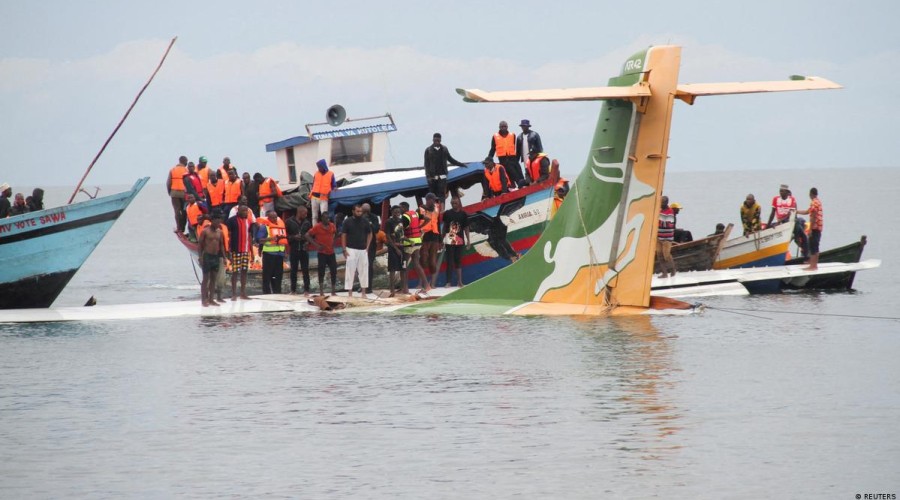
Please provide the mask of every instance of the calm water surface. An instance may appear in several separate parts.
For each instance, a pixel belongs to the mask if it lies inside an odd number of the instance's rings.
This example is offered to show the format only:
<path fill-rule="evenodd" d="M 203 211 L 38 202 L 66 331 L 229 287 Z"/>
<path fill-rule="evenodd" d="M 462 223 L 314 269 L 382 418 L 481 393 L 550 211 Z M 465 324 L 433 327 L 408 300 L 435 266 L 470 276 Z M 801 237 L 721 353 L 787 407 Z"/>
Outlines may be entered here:
<path fill-rule="evenodd" d="M 856 493 L 899 493 L 900 321 L 871 318 L 896 316 L 898 235 L 890 234 L 879 214 L 891 214 L 890 193 L 900 182 L 896 169 L 843 170 L 788 173 L 669 174 L 667 195 L 687 206 L 678 222 L 699 234 L 719 221 L 736 222 L 737 206 L 747 191 L 769 199 L 781 182 L 791 183 L 795 193 L 805 193 L 814 177 L 826 207 L 825 248 L 870 235 L 866 256 L 884 258 L 883 268 L 858 275 L 856 292 L 703 299 L 708 309 L 700 316 L 599 320 L 551 318 L 414 317 L 364 314 L 255 315 L 229 318 L 0 326 L 0 498 L 114 497 L 491 498 L 763 498 L 792 496 L 853 499 Z M 171 224 L 162 186 L 149 186 L 83 268 L 56 305 L 79 305 L 92 294 L 102 303 L 195 299 L 200 295 L 187 254 L 169 235 Z M 709 195 L 711 185 L 729 186 L 727 199 Z"/>

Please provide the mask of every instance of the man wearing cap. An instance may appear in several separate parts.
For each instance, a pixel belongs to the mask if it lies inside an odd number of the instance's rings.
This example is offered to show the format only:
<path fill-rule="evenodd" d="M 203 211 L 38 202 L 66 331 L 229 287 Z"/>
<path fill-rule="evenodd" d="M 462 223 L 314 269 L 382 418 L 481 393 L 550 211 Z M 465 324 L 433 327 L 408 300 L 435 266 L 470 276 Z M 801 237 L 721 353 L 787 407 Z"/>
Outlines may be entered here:
<path fill-rule="evenodd" d="M 789 222 L 792 212 L 797 211 L 797 204 L 795 199 L 790 192 L 789 186 L 785 184 L 781 184 L 779 190 L 779 195 L 773 198 L 772 205 L 772 209 L 767 223 L 767 227 L 772 227 L 773 219 L 776 219 L 775 225 Z M 799 220 L 795 219 L 795 223 L 793 231 L 793 236 L 795 240 L 800 247 L 802 256 L 806 256 L 808 252 L 808 244 L 806 235 Z"/>
<path fill-rule="evenodd" d="M 316 162 L 317 170 L 314 175 L 309 197 L 311 206 L 313 226 L 317 222 L 319 214 L 324 213 L 329 211 L 329 198 L 330 194 L 336 187 L 336 181 L 333 173 L 329 169 L 326 160 L 321 159 Z"/>
<path fill-rule="evenodd" d="M 530 120 L 524 118 L 520 123 L 521 133 L 516 140 L 516 152 L 517 162 L 515 166 L 516 170 L 507 172 L 511 176 L 520 179 L 524 178 L 518 162 L 522 162 L 527 168 L 529 160 L 544 151 L 539 134 L 531 129 Z"/>
<path fill-rule="evenodd" d="M 10 196 L 12 196 L 12 189 L 8 183 L 3 183 L 0 187 L 0 218 L 4 218 L 9 217 L 10 214 L 11 204 L 9 200 Z"/>
<path fill-rule="evenodd" d="M 442 203 L 446 199 L 447 189 L 448 163 L 461 167 L 466 167 L 466 165 L 454 159 L 450 154 L 448 148 L 441 143 L 442 138 L 440 133 L 433 133 L 433 143 L 425 150 L 424 157 L 424 167 L 426 178 L 430 192 L 435 194 Z"/>
<path fill-rule="evenodd" d="M 208 162 L 206 156 L 200 156 L 198 160 L 196 168 L 196 172 L 199 177 L 201 181 L 202 189 L 206 189 L 208 185 L 209 179 L 210 169 L 206 167 Z"/>
<path fill-rule="evenodd" d="M 508 125 L 506 121 L 499 122 L 499 131 L 492 136 L 491 145 L 487 158 L 492 158 L 496 155 L 499 163 L 513 176 L 512 172 L 521 172 L 516 155 L 516 135 L 508 131 Z M 521 188 L 523 186 L 517 182 L 521 179 L 514 179 Z"/>
<path fill-rule="evenodd" d="M 676 227 L 674 231 L 674 243 L 684 243 L 693 241 L 692 233 L 690 231 L 683 229 L 677 227 L 677 217 L 682 209 L 682 205 L 677 202 L 673 202 L 670 206 L 674 214 L 674 220 Z"/>

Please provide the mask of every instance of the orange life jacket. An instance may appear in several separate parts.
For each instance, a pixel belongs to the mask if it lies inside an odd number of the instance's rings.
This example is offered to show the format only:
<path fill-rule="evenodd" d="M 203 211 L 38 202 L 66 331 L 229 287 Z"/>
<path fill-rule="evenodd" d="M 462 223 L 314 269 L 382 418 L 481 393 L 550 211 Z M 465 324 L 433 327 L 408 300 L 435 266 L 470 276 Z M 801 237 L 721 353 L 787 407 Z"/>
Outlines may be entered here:
<path fill-rule="evenodd" d="M 225 195 L 225 181 L 219 179 L 216 184 L 209 183 L 206 188 L 209 195 L 209 203 L 211 207 L 218 207 L 224 203 Z"/>
<path fill-rule="evenodd" d="M 274 241 L 267 241 L 263 243 L 263 252 L 284 252 L 287 241 L 285 225 L 284 221 L 279 217 L 274 223 L 267 218 L 262 218 L 258 219 L 259 223 L 267 227 L 268 237 L 274 237 Z"/>
<path fill-rule="evenodd" d="M 540 168 L 543 159 L 548 156 L 544 153 L 540 153 L 532 160 L 530 160 L 527 166 L 529 174 L 533 182 L 537 182 L 540 177 L 541 177 Z"/>
<path fill-rule="evenodd" d="M 229 180 L 224 181 L 220 180 L 219 182 L 225 184 L 225 196 L 224 203 L 235 204 L 239 202 L 239 199 L 242 194 L 242 183 L 241 179 L 238 179 L 233 182 Z"/>
<path fill-rule="evenodd" d="M 269 177 L 267 178 L 260 184 L 258 193 L 260 206 L 269 201 L 275 198 L 278 198 L 283 196 L 282 190 L 276 181 Z M 272 188 L 273 183 L 275 188 L 274 194 Z"/>
<path fill-rule="evenodd" d="M 196 171 L 200 179 L 202 188 L 204 189 L 207 188 L 210 169 L 207 167 Z"/>
<path fill-rule="evenodd" d="M 509 132 L 504 138 L 499 132 L 494 134 L 494 144 L 497 157 L 510 156 L 515 156 L 516 152 L 515 141 L 515 134 Z"/>
<path fill-rule="evenodd" d="M 183 179 L 188 173 L 186 166 L 178 164 L 170 170 L 171 182 L 171 190 L 177 190 L 184 191 L 185 187 Z"/>
<path fill-rule="evenodd" d="M 496 163 L 492 173 L 486 167 L 483 174 L 488 181 L 488 185 L 490 190 L 495 193 L 498 193 L 502 191 L 501 170 L 503 170 L 503 166 Z"/>
<path fill-rule="evenodd" d="M 423 215 L 429 218 L 428 222 L 421 225 L 422 232 L 429 232 L 433 233 L 440 234 L 439 224 L 440 210 L 439 206 L 435 204 L 435 209 L 432 211 L 428 211 L 427 208 L 423 207 L 422 208 Z"/>
<path fill-rule="evenodd" d="M 187 206 L 186 210 L 187 214 L 188 221 L 191 226 L 196 226 L 198 221 L 199 216 L 203 213 L 199 205 L 195 202 Z"/>
<path fill-rule="evenodd" d="M 332 190 L 332 181 L 334 174 L 330 170 L 324 174 L 317 170 L 314 176 L 313 184 L 311 189 L 311 193 L 319 193 L 318 199 L 327 200 L 329 195 Z"/>

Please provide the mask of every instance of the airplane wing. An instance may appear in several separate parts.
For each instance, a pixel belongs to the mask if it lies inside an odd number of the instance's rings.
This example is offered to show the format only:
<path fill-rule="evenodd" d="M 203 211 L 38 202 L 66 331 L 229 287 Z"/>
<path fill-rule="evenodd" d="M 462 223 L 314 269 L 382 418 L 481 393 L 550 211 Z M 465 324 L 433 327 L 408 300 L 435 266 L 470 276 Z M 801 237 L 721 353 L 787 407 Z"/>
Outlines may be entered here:
<path fill-rule="evenodd" d="M 627 99 L 631 100 L 651 96 L 649 86 L 641 84 L 632 86 L 616 87 L 598 87 L 531 90 L 491 92 L 475 89 L 456 89 L 457 93 L 467 102 L 527 102 L 550 101 L 579 101 L 617 99 Z"/>
<path fill-rule="evenodd" d="M 689 104 L 693 104 L 696 97 L 701 96 L 790 91 L 837 89 L 843 88 L 842 86 L 823 78 L 817 77 L 792 76 L 790 80 L 778 81 L 742 82 L 719 83 L 678 84 L 675 96 Z"/>

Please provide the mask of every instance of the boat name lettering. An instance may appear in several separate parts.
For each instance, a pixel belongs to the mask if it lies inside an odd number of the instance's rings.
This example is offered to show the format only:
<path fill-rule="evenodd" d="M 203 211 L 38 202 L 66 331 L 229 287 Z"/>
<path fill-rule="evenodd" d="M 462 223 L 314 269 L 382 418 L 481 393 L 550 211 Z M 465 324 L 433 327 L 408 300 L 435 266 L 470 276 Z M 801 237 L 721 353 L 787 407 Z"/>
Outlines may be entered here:
<path fill-rule="evenodd" d="M 39 225 L 53 224 L 65 220 L 66 218 L 65 212 L 59 212 L 37 218 L 32 218 L 12 223 L 0 224 L 0 233 L 11 232 L 14 225 L 18 229 L 23 229 L 29 227 L 35 227 Z"/>
<path fill-rule="evenodd" d="M 355 136 L 383 132 L 389 132 L 398 130 L 394 124 L 378 124 L 364 127 L 331 131 L 319 132 L 313 133 L 312 137 L 316 139 L 322 139 Z"/>
<path fill-rule="evenodd" d="M 530 210 L 528 211 L 522 212 L 518 214 L 518 219 L 521 220 L 530 217 L 531 217 L 535 214 Z"/>

